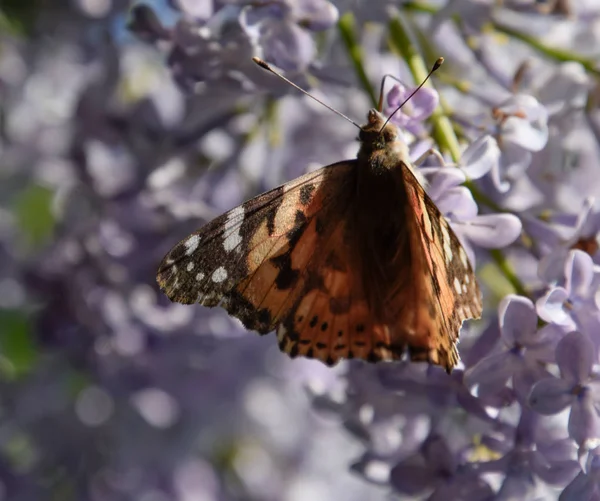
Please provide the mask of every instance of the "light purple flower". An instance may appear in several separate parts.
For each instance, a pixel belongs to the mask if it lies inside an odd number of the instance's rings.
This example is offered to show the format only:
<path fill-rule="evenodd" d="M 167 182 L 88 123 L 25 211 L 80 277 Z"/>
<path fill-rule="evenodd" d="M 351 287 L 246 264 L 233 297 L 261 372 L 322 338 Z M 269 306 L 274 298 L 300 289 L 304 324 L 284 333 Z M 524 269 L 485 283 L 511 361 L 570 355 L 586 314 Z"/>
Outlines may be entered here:
<path fill-rule="evenodd" d="M 492 450 L 496 449 L 505 453 L 502 458 L 480 463 L 479 468 L 481 472 L 489 472 L 502 473 L 504 478 L 494 500 L 509 501 L 516 499 L 535 499 L 541 485 L 548 484 L 561 487 L 570 482 L 580 470 L 579 464 L 575 459 L 575 451 L 571 441 L 558 438 L 555 433 L 542 426 L 541 417 L 525 407 L 521 414 L 518 424 L 514 430 L 514 435 L 507 441 L 492 443 Z M 482 442 L 489 442 L 483 437 Z"/>
<path fill-rule="evenodd" d="M 513 182 L 520 181 L 531 163 L 532 153 L 539 151 L 546 145 L 548 138 L 548 118 L 546 110 L 534 97 L 527 95 L 514 95 L 493 110 L 498 121 L 496 135 L 501 152 L 500 161 L 490 172 L 490 178 L 495 188 L 499 194 L 506 194 L 512 186 Z"/>
<path fill-rule="evenodd" d="M 569 485 L 567 485 L 559 497 L 559 501 L 597 501 L 600 497 L 600 449 L 596 448 L 589 452 L 585 465 L 585 469 L 576 476 Z"/>
<path fill-rule="evenodd" d="M 395 84 L 387 95 L 383 112 L 385 116 L 390 116 L 394 111 L 395 113 L 390 120 L 394 123 L 413 134 L 417 135 L 423 131 L 423 123 L 433 112 L 437 106 L 439 101 L 439 95 L 435 90 L 427 87 L 422 88 L 407 101 L 406 100 L 416 88 L 406 87 L 401 84 Z M 403 102 L 404 104 L 400 110 L 396 111 Z"/>
<path fill-rule="evenodd" d="M 586 198 L 579 213 L 575 214 L 558 214 L 552 217 L 551 223 L 545 223 L 531 218 L 527 225 L 528 229 L 531 228 L 532 234 L 541 244 L 545 244 L 544 254 L 539 263 L 538 275 L 547 283 L 551 284 L 555 281 L 562 279 L 565 261 L 570 250 L 574 248 L 578 248 L 588 253 L 596 263 L 600 263 L 600 246 L 597 239 L 600 234 L 600 210 L 595 207 L 595 198 Z"/>
<path fill-rule="evenodd" d="M 560 378 L 550 377 L 537 382 L 533 388 L 529 397 L 529 403 L 536 412 L 549 415 L 557 413 L 568 407 L 571 407 L 568 426 L 569 435 L 581 446 L 587 442 L 596 443 L 600 438 L 600 416 L 597 409 L 600 404 L 600 383 L 593 374 L 593 367 L 596 360 L 594 347 L 590 339 L 578 332 L 574 331 L 563 337 L 556 347 L 556 359 L 560 372 Z"/>
<path fill-rule="evenodd" d="M 511 214 L 489 214 L 479 215 L 477 205 L 472 194 L 463 184 L 467 179 L 466 175 L 482 175 L 490 169 L 494 162 L 495 152 L 494 143 L 483 138 L 465 151 L 464 156 L 466 160 L 464 168 L 458 169 L 447 166 L 443 167 L 424 167 L 419 170 L 429 181 L 428 192 L 442 213 L 450 220 L 453 229 L 461 240 L 472 264 L 475 264 L 475 255 L 473 245 L 485 248 L 501 248 L 509 245 L 519 236 L 522 227 L 519 219 Z M 470 167 L 466 162 L 473 162 Z"/>
<path fill-rule="evenodd" d="M 528 298 L 514 295 L 509 295 L 502 300 L 499 306 L 499 320 L 501 332 L 501 345 L 498 351 L 489 355 L 465 373 L 465 381 L 468 386 L 480 385 L 480 394 L 492 394 L 501 390 L 510 379 L 517 396 L 522 400 L 526 399 L 533 384 L 540 379 L 550 376 L 549 372 L 543 368 L 542 363 L 552 361 L 556 344 L 561 334 L 560 330 L 551 324 L 538 330 L 537 317 L 533 303 Z"/>
<path fill-rule="evenodd" d="M 240 24 L 257 46 L 262 49 L 262 57 L 287 71 L 300 71 L 306 69 L 315 56 L 316 48 L 310 31 L 321 31 L 332 27 L 338 19 L 338 12 L 336 6 L 325 0 L 311 0 L 289 1 L 278 0 L 261 2 L 247 2 L 240 14 Z"/>
<path fill-rule="evenodd" d="M 468 499 L 476 501 L 490 500 L 493 493 L 491 488 L 467 462 L 463 463 L 455 453 L 451 451 L 448 445 L 440 435 L 431 435 L 425 440 L 419 454 L 411 457 L 397 464 L 391 471 L 391 484 L 396 490 L 405 495 L 412 496 L 430 491 L 427 500 L 432 501 L 439 501 L 446 500 L 450 501 Z"/>
<path fill-rule="evenodd" d="M 600 266 L 594 264 L 591 257 L 585 252 L 578 250 L 569 251 L 564 265 L 565 273 L 564 286 L 551 287 L 544 296 L 537 301 L 537 310 L 540 317 L 545 320 L 572 330 L 577 329 L 589 336 L 596 346 L 596 354 L 600 345 L 600 309 L 597 303 L 597 292 L 600 285 Z"/>

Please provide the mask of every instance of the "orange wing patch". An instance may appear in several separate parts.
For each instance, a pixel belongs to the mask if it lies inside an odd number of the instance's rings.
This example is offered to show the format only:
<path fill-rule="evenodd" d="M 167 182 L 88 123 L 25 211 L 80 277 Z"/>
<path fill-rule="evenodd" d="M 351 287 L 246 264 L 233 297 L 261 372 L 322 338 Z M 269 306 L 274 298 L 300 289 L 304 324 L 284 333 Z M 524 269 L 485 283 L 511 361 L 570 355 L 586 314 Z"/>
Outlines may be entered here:
<path fill-rule="evenodd" d="M 330 366 L 342 359 L 361 358 L 372 362 L 399 358 L 401 350 L 392 353 L 388 327 L 374 317 L 367 304 L 362 283 L 347 242 L 344 222 L 340 221 L 333 231 L 327 236 L 328 240 L 307 271 L 304 281 L 304 290 L 298 297 L 293 306 L 278 328 L 277 333 L 280 348 L 292 356 L 303 356 L 320 359 Z M 299 242 L 298 248 L 304 247 L 304 242 Z"/>

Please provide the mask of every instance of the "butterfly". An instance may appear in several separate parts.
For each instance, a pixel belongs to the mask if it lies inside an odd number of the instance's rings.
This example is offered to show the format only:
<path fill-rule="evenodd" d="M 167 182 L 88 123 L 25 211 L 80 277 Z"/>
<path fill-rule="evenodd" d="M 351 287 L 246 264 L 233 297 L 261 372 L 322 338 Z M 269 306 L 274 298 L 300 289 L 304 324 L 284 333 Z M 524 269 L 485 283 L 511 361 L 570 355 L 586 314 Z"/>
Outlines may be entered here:
<path fill-rule="evenodd" d="M 474 272 L 464 249 L 450 226 L 419 182 L 398 128 L 381 114 L 380 107 L 369 111 L 367 122 L 359 131 L 360 146 L 357 158 L 331 164 L 257 196 L 213 220 L 180 242 L 165 257 L 158 268 L 157 281 L 162 291 L 173 301 L 186 304 L 198 303 L 208 307 L 222 306 L 248 328 L 264 335 L 275 330 L 280 349 L 292 357 L 301 356 L 317 359 L 332 366 L 342 359 L 358 358 L 371 362 L 399 360 L 407 353 L 411 360 L 440 365 L 449 372 L 458 362 L 457 342 L 462 321 L 480 317 L 482 310 L 481 295 Z"/>

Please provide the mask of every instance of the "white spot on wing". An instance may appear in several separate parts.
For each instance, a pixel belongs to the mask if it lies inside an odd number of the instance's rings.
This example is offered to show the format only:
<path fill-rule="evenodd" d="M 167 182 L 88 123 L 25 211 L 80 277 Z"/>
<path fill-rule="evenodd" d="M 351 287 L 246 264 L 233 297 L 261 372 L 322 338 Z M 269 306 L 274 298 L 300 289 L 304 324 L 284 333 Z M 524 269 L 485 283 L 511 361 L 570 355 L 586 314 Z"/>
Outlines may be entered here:
<path fill-rule="evenodd" d="M 235 249 L 238 249 L 242 241 L 242 237 L 240 233 L 241 224 L 241 220 L 243 220 L 244 210 L 242 205 L 231 210 L 228 214 L 225 224 L 224 232 L 226 236 L 223 241 L 223 246 L 226 252 L 230 252 Z M 236 225 L 238 227 L 232 232 Z"/>
<path fill-rule="evenodd" d="M 459 250 L 459 257 L 465 269 L 468 269 L 468 260 L 467 255 L 464 249 L 461 247 Z"/>
<path fill-rule="evenodd" d="M 454 283 L 454 287 L 456 291 L 457 294 L 462 294 L 462 286 L 460 281 L 457 276 L 456 278 L 455 276 Z"/>
<path fill-rule="evenodd" d="M 464 278 L 464 282 L 467 284 L 471 283 L 470 282 L 470 278 L 468 273 L 466 274 L 465 274 Z"/>
<path fill-rule="evenodd" d="M 212 281 L 216 283 L 220 283 L 227 279 L 228 274 L 224 267 L 221 266 L 214 271 L 212 275 Z"/>
<path fill-rule="evenodd" d="M 186 268 L 188 272 L 191 272 L 193 270 L 194 266 L 195 266 L 193 262 L 189 262 Z"/>
<path fill-rule="evenodd" d="M 199 281 L 203 280 L 205 276 L 204 273 L 200 272 L 196 274 L 196 280 Z"/>
<path fill-rule="evenodd" d="M 195 235 L 190 236 L 184 244 L 186 248 L 186 250 L 185 254 L 189 256 L 190 255 L 197 249 L 200 241 L 200 239 L 198 235 L 194 234 Z"/>
<path fill-rule="evenodd" d="M 282 325 L 280 325 L 277 331 L 277 340 L 281 342 L 284 338 L 287 332 L 287 329 Z"/>
<path fill-rule="evenodd" d="M 451 241 L 447 223 L 445 221 L 440 224 L 441 228 L 443 243 L 443 248 L 445 259 L 446 264 L 448 264 L 452 261 L 453 255 L 451 245 Z"/>

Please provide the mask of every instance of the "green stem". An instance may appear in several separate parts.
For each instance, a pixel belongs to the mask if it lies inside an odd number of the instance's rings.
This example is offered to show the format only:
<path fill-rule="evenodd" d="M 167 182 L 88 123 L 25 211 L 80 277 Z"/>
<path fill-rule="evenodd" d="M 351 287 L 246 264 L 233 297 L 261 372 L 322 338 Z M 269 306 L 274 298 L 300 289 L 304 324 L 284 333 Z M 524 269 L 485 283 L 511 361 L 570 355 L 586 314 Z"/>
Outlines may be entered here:
<path fill-rule="evenodd" d="M 517 294 L 527 297 L 531 296 L 527 291 L 502 252 L 498 249 L 490 249 L 490 255 L 507 280 L 509 281 Z"/>
<path fill-rule="evenodd" d="M 354 16 L 350 11 L 341 17 L 338 23 L 338 29 L 354 67 L 357 76 L 361 84 L 370 97 L 373 106 L 376 107 L 378 98 L 365 71 L 363 62 L 364 58 L 362 49 L 358 43 L 355 31 L 355 21 Z"/>
<path fill-rule="evenodd" d="M 492 25 L 497 31 L 519 40 L 525 43 L 539 52 L 552 59 L 562 62 L 567 62 L 574 61 L 579 63 L 589 72 L 600 77 L 600 69 L 597 68 L 596 62 L 572 52 L 547 45 L 533 36 L 521 32 L 497 22 L 493 22 Z"/>
<path fill-rule="evenodd" d="M 423 82 L 427 76 L 429 71 L 422 57 L 411 40 L 409 32 L 400 16 L 396 15 L 391 18 L 389 25 L 390 37 L 392 45 L 400 54 L 405 60 L 413 77 L 415 82 Z M 433 125 L 433 129 L 432 134 L 436 142 L 442 151 L 449 152 L 454 162 L 458 162 L 461 155 L 460 145 L 451 122 L 445 113 L 440 100 L 440 103 L 431 115 L 431 121 Z"/>
<path fill-rule="evenodd" d="M 542 54 L 556 61 L 565 62 L 574 61 L 579 63 L 588 71 L 596 76 L 600 76 L 600 72 L 595 61 L 575 53 L 548 45 L 535 37 L 527 34 L 505 25 L 496 21 L 492 21 L 492 26 L 496 31 L 517 39 L 528 45 Z M 424 2 L 415 1 L 409 2 L 403 5 L 403 9 L 423 13 L 434 14 L 438 12 L 438 7 Z"/>

